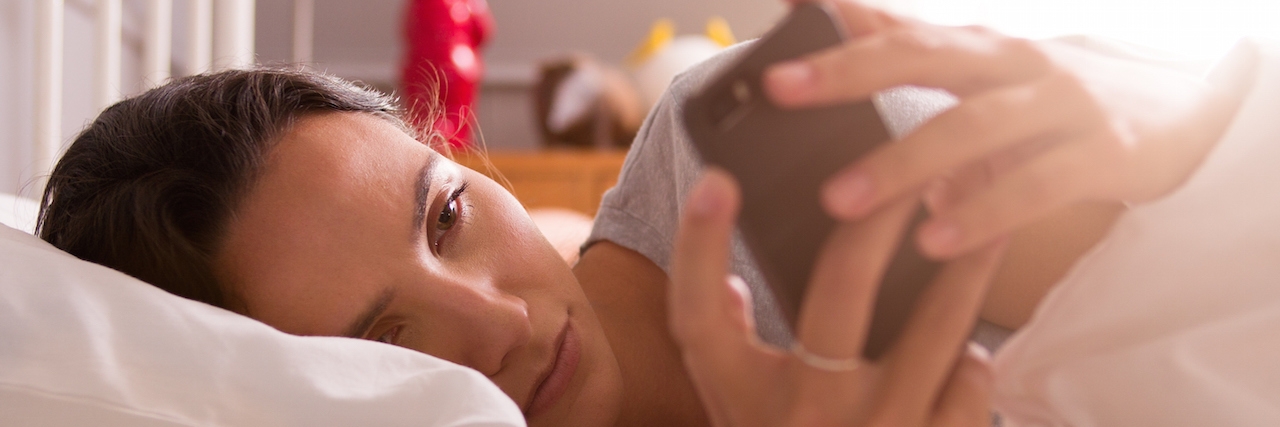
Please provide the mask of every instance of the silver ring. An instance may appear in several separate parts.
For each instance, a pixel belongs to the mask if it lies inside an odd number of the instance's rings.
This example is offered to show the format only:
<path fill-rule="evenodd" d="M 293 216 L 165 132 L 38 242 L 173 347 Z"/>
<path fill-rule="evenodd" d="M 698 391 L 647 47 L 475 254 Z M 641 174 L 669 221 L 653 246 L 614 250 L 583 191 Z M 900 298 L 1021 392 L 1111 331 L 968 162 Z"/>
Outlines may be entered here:
<path fill-rule="evenodd" d="M 861 364 L 860 358 L 856 357 L 846 358 L 832 358 L 819 355 L 809 352 L 797 339 L 791 347 L 791 352 L 803 363 L 813 368 L 825 371 L 834 372 L 847 372 L 857 369 Z"/>

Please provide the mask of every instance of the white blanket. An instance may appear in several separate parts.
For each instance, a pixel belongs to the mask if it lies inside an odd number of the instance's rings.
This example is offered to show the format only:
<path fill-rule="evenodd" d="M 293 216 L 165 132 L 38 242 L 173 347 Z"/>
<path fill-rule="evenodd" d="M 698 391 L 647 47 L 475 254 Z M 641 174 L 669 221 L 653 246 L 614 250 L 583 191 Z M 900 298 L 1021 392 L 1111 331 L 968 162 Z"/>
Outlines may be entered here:
<path fill-rule="evenodd" d="M 1110 234 L 1045 298 L 1030 321 L 996 354 L 996 406 L 1010 426 L 1280 426 L 1280 190 L 1280 46 L 1251 42 L 1242 44 L 1232 55 L 1256 55 L 1256 81 L 1230 128 L 1192 179 L 1176 192 L 1156 202 L 1136 207 L 1121 217 Z"/>

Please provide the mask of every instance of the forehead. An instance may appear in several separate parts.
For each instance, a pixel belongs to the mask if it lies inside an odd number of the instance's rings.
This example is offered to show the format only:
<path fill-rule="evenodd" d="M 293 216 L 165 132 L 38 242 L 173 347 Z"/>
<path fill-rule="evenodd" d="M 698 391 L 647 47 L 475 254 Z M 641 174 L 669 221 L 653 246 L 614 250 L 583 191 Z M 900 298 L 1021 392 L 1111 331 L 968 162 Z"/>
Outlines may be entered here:
<path fill-rule="evenodd" d="M 404 261 L 412 228 L 413 202 L 418 172 L 434 152 L 385 120 L 363 113 L 328 113 L 301 118 L 280 140 L 270 153 L 265 166 L 230 220 L 225 241 L 214 262 L 224 283 L 244 304 L 243 310 L 254 317 L 292 333 L 311 334 L 351 317 L 349 313 L 329 313 L 319 318 L 314 310 L 298 311 L 288 307 L 335 307 L 328 302 L 355 298 L 389 272 L 382 266 Z"/>
<path fill-rule="evenodd" d="M 433 154 L 431 150 L 388 121 L 367 113 L 323 113 L 302 117 L 293 124 L 267 156 L 267 162 L 258 186 L 263 187 L 264 181 L 272 179 L 290 179 L 303 174 L 308 181 L 329 177 L 346 181 L 356 186 L 388 178 L 387 174 L 378 172 L 387 169 L 398 170 L 403 163 L 417 160 Z M 322 169 L 325 174 L 315 174 Z"/>
<path fill-rule="evenodd" d="M 406 197 L 412 194 L 416 171 L 435 153 L 387 121 L 365 113 L 328 113 L 305 117 L 297 121 L 269 154 L 264 169 L 246 196 L 242 214 L 257 207 L 270 208 L 273 218 L 281 211 L 302 214 L 306 217 L 361 214 L 393 208 L 408 201 Z M 290 220 L 305 219 L 303 215 Z"/>

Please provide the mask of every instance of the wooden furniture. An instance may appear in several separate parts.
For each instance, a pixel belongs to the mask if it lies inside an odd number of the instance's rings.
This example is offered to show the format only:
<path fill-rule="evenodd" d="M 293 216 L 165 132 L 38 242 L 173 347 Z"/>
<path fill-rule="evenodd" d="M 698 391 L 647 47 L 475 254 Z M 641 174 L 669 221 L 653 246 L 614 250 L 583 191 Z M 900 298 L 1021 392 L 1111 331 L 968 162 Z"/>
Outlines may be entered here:
<path fill-rule="evenodd" d="M 458 163 L 486 174 L 508 188 L 528 209 L 539 208 L 566 208 L 591 216 L 596 213 L 603 193 L 615 184 L 626 154 L 625 150 L 539 150 L 541 151 L 511 152 L 496 151 L 485 154 L 460 154 L 455 156 Z"/>

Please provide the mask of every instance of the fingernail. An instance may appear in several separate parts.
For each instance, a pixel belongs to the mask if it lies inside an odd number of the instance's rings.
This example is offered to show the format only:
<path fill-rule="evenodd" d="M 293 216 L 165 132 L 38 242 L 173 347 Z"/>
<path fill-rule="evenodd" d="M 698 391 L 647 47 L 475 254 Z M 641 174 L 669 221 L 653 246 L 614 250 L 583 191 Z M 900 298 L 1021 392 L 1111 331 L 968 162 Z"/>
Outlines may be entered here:
<path fill-rule="evenodd" d="M 941 254 L 946 250 L 951 248 L 958 242 L 960 235 L 960 229 L 953 223 L 946 220 L 937 220 L 933 222 L 925 225 L 921 231 L 921 243 L 926 252 L 933 254 Z"/>
<path fill-rule="evenodd" d="M 862 172 L 854 172 L 838 178 L 833 182 L 827 192 L 827 198 L 833 213 L 841 217 L 850 217 L 861 214 L 871 199 L 873 187 L 870 177 Z"/>
<path fill-rule="evenodd" d="M 789 94 L 804 93 L 813 85 L 816 78 L 816 73 L 814 69 L 810 64 L 800 61 L 789 61 L 772 66 L 767 72 L 767 77 L 771 86 L 778 91 Z"/>

